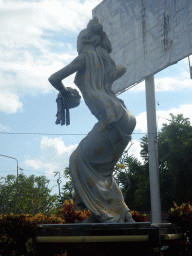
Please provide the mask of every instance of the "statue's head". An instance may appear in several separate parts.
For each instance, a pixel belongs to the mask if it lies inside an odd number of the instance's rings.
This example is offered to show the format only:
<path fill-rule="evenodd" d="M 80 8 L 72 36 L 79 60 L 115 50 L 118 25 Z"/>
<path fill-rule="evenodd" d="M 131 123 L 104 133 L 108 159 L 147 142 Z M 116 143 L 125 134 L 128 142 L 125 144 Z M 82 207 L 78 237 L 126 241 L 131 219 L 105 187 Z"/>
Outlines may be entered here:
<path fill-rule="evenodd" d="M 97 17 L 95 17 L 91 20 L 90 20 L 87 26 L 87 28 L 81 31 L 78 37 L 77 44 L 77 51 L 80 52 L 85 49 L 87 48 L 85 47 L 89 45 L 89 46 L 94 48 L 101 47 L 107 50 L 108 54 L 112 52 L 112 46 L 106 34 L 103 30 L 103 26 L 99 23 L 99 21 Z"/>

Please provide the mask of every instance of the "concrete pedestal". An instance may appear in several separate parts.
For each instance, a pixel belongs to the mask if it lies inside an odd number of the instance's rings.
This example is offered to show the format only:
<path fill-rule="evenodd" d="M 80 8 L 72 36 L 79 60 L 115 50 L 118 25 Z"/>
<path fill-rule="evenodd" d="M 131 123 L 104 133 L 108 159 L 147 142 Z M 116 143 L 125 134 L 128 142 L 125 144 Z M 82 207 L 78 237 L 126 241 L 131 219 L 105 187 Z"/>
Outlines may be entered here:
<path fill-rule="evenodd" d="M 81 253 L 85 256 L 87 255 L 108 256 L 121 254 L 126 255 L 137 253 L 136 255 L 144 255 L 144 253 L 149 253 L 160 255 L 160 249 L 164 246 L 168 245 L 173 242 L 177 242 L 182 239 L 182 234 L 180 229 L 170 224 L 151 225 L 150 223 L 107 224 L 97 223 L 95 224 L 46 224 L 38 225 L 33 242 L 37 255 L 56 255 L 61 251 L 60 255 L 73 255 Z"/>

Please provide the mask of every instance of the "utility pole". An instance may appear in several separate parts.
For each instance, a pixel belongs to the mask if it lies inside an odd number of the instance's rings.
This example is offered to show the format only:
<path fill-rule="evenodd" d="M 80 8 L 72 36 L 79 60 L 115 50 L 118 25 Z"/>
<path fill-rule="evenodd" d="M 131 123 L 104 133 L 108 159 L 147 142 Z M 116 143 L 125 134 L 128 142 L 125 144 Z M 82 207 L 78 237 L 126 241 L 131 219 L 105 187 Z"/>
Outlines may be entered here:
<path fill-rule="evenodd" d="M 17 161 L 17 179 L 18 177 L 18 160 L 16 158 L 5 155 L 0 154 L 0 156 L 1 156 L 13 159 Z"/>
<path fill-rule="evenodd" d="M 158 150 L 157 137 L 156 116 L 155 94 L 154 77 L 154 75 L 150 75 L 152 76 L 148 76 L 145 80 L 146 98 L 147 117 L 148 139 L 148 144 L 149 166 L 150 188 L 151 201 L 151 205 L 152 223 L 161 223 L 161 211 L 160 192 L 159 171 Z"/>

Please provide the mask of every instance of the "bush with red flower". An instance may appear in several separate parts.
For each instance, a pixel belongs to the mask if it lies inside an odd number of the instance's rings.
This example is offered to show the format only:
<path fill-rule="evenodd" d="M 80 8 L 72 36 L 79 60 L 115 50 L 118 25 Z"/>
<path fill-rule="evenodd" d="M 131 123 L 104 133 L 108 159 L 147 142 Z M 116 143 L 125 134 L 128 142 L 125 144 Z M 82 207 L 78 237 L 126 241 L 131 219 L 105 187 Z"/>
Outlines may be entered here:
<path fill-rule="evenodd" d="M 132 217 L 135 221 L 136 222 L 147 222 L 148 220 L 148 216 L 147 218 L 146 214 L 142 214 L 138 212 L 133 210 L 133 211 L 130 212 L 132 216 Z"/>
<path fill-rule="evenodd" d="M 62 217 L 54 216 L 49 217 L 44 214 L 40 213 L 33 216 L 28 214 L 14 215 L 13 214 L 7 215 L 0 215 L 0 256 L 19 256 L 23 255 L 27 256 L 29 255 L 33 255 L 33 250 L 32 246 L 29 242 L 29 238 L 33 237 L 33 232 L 35 229 L 37 224 L 48 224 L 65 223 L 63 222 L 65 221 L 60 218 Z"/>
<path fill-rule="evenodd" d="M 54 224 L 73 223 L 77 220 L 78 221 L 83 221 L 87 219 L 91 214 L 90 210 L 85 210 L 81 211 L 75 209 L 75 205 L 72 199 L 70 200 L 66 200 L 63 204 L 59 214 L 55 215 L 49 216 L 43 213 L 39 213 L 34 216 L 29 214 L 13 215 L 14 214 L 6 215 L 0 215 L 0 256 L 8 256 L 10 255 L 15 256 L 19 255 L 32 256 L 33 254 L 33 250 L 32 246 L 29 242 L 29 238 L 33 237 L 33 232 L 35 229 L 37 224 Z M 148 217 L 144 214 L 141 214 L 135 211 L 131 212 L 133 219 L 137 222 L 146 222 Z"/>
<path fill-rule="evenodd" d="M 81 211 L 75 209 L 75 205 L 72 199 L 71 200 L 67 200 L 63 203 L 62 208 L 60 211 L 60 215 L 65 221 L 65 223 L 74 223 L 76 220 L 81 221 L 82 221 L 88 218 L 91 214 L 92 213 L 88 210 Z M 146 214 L 140 214 L 140 213 L 136 211 L 132 211 L 130 212 L 133 218 L 136 222 L 147 222 L 147 218 Z"/>
<path fill-rule="evenodd" d="M 90 216 L 91 212 L 88 210 L 80 211 L 75 209 L 75 205 L 73 201 L 73 199 L 69 200 L 65 200 L 60 211 L 60 215 L 65 221 L 65 223 L 75 223 L 76 220 L 80 221 L 84 221 L 85 220 Z"/>
<path fill-rule="evenodd" d="M 168 221 L 178 226 L 182 229 L 183 233 L 187 234 L 188 240 L 185 235 L 183 242 L 182 240 L 180 244 L 180 250 L 179 254 L 182 255 L 191 255 L 192 247 L 191 240 L 192 242 L 192 208 L 190 204 L 190 202 L 184 203 L 179 206 L 174 202 L 173 201 L 174 206 L 166 215 Z"/>
<path fill-rule="evenodd" d="M 167 220 L 171 223 L 173 223 L 182 228 L 183 232 L 190 231 L 192 228 L 192 208 L 190 204 L 190 202 L 184 203 L 180 206 L 178 206 L 174 201 L 174 208 L 170 208 L 172 209 L 166 214 Z"/>

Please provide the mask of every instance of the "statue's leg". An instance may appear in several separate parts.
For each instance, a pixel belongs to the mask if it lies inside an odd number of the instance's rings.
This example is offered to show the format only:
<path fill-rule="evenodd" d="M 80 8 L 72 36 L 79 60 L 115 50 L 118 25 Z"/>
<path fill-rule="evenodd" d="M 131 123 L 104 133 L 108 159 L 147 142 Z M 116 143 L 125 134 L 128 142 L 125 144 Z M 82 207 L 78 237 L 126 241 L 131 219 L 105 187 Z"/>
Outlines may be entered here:
<path fill-rule="evenodd" d="M 128 122 L 127 122 L 126 118 L 121 120 L 121 122 L 113 124 L 110 129 L 107 129 L 104 122 L 100 121 L 94 126 L 92 130 L 81 142 L 70 158 L 70 169 L 75 189 L 78 192 L 80 199 L 84 204 L 92 213 L 92 215 L 87 222 L 95 222 L 97 221 L 105 223 L 127 222 L 132 222 L 129 213 L 130 209 L 126 205 L 121 191 L 114 179 L 112 172 L 114 166 L 122 154 L 131 138 L 129 132 L 126 126 Z"/>

